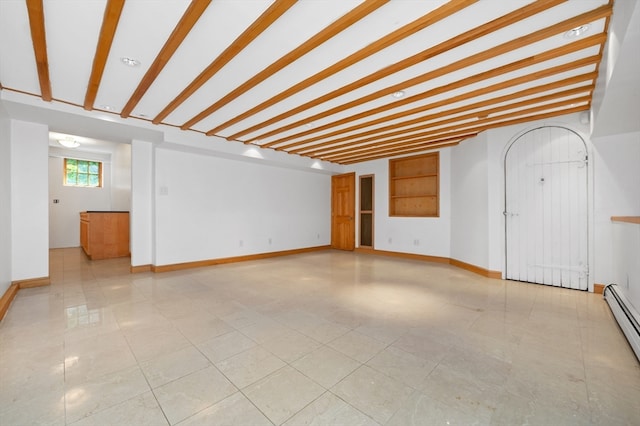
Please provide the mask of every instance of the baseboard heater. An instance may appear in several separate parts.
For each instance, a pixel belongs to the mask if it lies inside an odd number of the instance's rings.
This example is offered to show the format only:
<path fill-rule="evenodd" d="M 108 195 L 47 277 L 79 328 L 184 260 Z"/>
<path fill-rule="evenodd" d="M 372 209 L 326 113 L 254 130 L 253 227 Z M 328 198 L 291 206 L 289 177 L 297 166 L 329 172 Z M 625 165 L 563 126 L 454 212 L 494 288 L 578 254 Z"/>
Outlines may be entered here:
<path fill-rule="evenodd" d="M 604 289 L 603 294 L 615 318 L 626 337 L 636 356 L 640 361 L 640 317 L 637 310 L 631 304 L 623 292 L 621 292 L 616 284 L 609 284 Z"/>

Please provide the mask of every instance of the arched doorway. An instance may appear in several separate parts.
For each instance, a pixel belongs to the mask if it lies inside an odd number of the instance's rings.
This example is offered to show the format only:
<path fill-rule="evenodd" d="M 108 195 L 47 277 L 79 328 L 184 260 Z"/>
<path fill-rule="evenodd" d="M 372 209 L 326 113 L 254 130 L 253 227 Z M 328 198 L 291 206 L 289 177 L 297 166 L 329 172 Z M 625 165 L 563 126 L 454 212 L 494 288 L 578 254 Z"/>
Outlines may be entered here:
<path fill-rule="evenodd" d="M 505 156 L 505 207 L 506 279 L 584 290 L 588 290 L 588 184 L 587 149 L 584 140 L 575 132 L 559 126 L 544 126 L 526 132 L 512 142 Z"/>

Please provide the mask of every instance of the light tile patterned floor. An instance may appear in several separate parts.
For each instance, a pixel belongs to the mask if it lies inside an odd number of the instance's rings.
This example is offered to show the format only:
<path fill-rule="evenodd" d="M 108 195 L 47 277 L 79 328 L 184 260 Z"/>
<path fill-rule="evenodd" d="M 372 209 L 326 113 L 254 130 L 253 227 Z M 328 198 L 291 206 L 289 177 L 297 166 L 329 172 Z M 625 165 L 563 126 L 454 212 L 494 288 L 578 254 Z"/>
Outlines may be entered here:
<path fill-rule="evenodd" d="M 583 292 L 484 278 L 454 267 L 361 254 L 331 251 L 160 274 L 128 274 L 129 258 L 89 262 L 79 249 L 51 250 L 51 287 L 21 290 L 0 326 L 0 425 L 60 424 L 87 425 L 201 425 L 224 424 L 253 425 L 429 425 L 433 424 L 542 425 L 640 425 L 640 367 L 601 296 Z"/>

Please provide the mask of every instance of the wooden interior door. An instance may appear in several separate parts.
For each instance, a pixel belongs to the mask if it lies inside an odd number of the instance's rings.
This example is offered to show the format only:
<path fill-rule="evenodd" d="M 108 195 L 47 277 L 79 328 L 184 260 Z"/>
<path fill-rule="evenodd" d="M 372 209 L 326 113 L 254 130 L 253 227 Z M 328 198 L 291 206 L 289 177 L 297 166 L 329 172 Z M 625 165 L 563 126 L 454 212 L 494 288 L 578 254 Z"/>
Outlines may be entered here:
<path fill-rule="evenodd" d="M 354 219 L 355 211 L 355 173 L 350 173 L 346 174 L 332 176 L 332 213 L 331 236 L 331 244 L 332 248 L 344 250 L 354 250 L 355 246 L 355 223 Z"/>

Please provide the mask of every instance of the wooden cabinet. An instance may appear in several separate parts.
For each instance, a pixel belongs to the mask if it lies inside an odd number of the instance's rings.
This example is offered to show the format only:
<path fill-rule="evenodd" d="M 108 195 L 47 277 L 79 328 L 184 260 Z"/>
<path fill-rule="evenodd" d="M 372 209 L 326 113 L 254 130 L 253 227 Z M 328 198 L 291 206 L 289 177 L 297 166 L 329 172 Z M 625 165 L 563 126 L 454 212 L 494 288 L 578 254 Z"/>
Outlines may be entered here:
<path fill-rule="evenodd" d="M 86 211 L 80 213 L 80 239 L 81 245 L 84 251 L 91 260 L 129 256 L 130 252 L 129 245 L 129 212 Z"/>
<path fill-rule="evenodd" d="M 439 152 L 398 159 L 389 160 L 389 175 L 390 179 L 389 186 L 389 216 L 439 217 Z"/>

